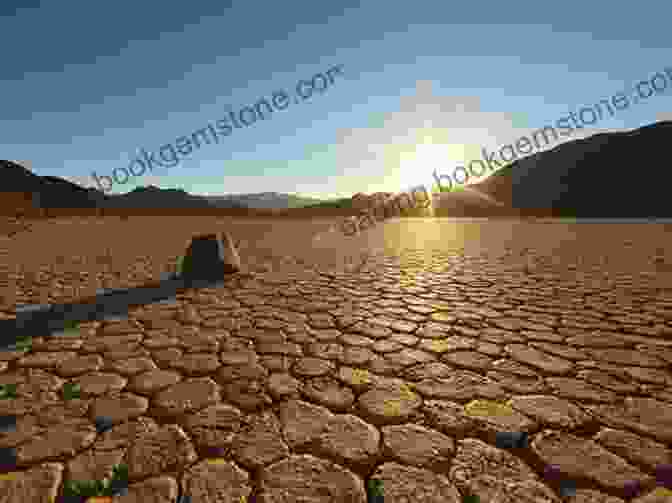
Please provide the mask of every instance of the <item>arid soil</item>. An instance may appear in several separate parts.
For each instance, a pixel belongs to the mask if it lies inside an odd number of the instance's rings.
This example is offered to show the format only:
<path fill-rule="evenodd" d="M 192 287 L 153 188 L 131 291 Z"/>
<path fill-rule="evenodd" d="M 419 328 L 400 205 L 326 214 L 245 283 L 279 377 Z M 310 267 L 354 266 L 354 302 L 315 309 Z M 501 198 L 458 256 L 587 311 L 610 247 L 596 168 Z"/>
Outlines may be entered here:
<path fill-rule="evenodd" d="M 0 473 L 0 503 L 53 502 L 67 480 L 103 479 L 117 462 L 129 465 L 129 494 L 115 498 L 122 503 L 173 503 L 188 495 L 193 503 L 237 502 L 365 502 L 369 479 L 383 480 L 384 502 L 454 503 L 471 494 L 491 503 L 562 502 L 559 483 L 543 475 L 552 464 L 577 485 L 576 495 L 563 499 L 573 503 L 670 502 L 655 492 L 655 466 L 672 463 L 672 238 L 669 224 L 581 224 L 553 221 L 415 219 L 389 220 L 351 239 L 331 230 L 336 220 L 139 218 L 123 221 L 113 218 L 36 223 L 30 231 L 0 242 L 5 317 L 12 317 L 15 303 L 63 302 L 99 288 L 138 285 L 169 270 L 195 233 L 228 231 L 237 243 L 245 270 L 216 287 L 182 293 L 175 300 L 133 308 L 126 317 L 82 324 L 76 334 L 35 340 L 27 352 L 0 352 L 0 384 L 17 384 L 18 399 L 0 401 L 0 414 L 17 416 L 17 430 L 0 434 L 0 448 L 13 448 L 18 464 Z M 512 449 L 497 447 L 497 432 L 528 432 L 529 445 Z M 82 397 L 66 401 L 59 392 L 66 381 L 80 384 Z M 623 489 L 630 479 L 643 482 L 639 496 L 628 500 Z M 93 421 L 102 415 L 114 421 L 113 429 L 98 434 Z"/>

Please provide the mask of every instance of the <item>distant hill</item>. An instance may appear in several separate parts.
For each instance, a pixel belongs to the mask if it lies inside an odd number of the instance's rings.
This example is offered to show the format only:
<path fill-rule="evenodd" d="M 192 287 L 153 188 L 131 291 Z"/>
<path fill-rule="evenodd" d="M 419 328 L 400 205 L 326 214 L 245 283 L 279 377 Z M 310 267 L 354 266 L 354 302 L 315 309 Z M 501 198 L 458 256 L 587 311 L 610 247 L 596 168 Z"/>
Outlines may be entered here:
<path fill-rule="evenodd" d="M 329 200 L 305 206 L 306 209 L 326 208 L 348 209 L 352 208 L 352 198 L 341 198 L 339 199 Z"/>
<path fill-rule="evenodd" d="M 536 153 L 506 166 L 483 181 L 456 192 L 438 194 L 434 200 L 434 215 L 439 216 L 555 216 L 585 218 L 672 218 L 672 178 L 668 147 L 672 142 L 672 121 L 663 121 L 627 132 L 603 133 L 561 144 L 550 150 Z M 250 194 L 211 196 L 193 195 L 178 189 L 160 189 L 154 186 L 142 187 L 122 195 L 109 195 L 92 188 L 85 188 L 61 178 L 50 176 L 37 176 L 16 162 L 0 160 L 0 214 L 14 216 L 53 216 L 79 208 L 83 214 L 94 214 L 102 210 L 103 214 L 163 211 L 191 214 L 216 214 L 221 211 L 231 215 L 250 216 L 271 214 L 302 217 L 354 214 L 353 198 L 325 201 L 288 194 L 269 192 Z"/>
<path fill-rule="evenodd" d="M 4 215 L 14 215 L 35 216 L 39 215 L 42 208 L 95 208 L 106 204 L 107 197 L 103 193 L 94 189 L 85 188 L 60 178 L 48 176 L 44 177 L 37 176 L 16 162 L 0 160 L 0 213 Z"/>
<path fill-rule="evenodd" d="M 0 214 L 5 215 L 30 217 L 78 214 L 87 215 L 103 209 L 103 214 L 140 212 L 145 213 L 151 210 L 184 211 L 188 213 L 192 211 L 205 212 L 212 210 L 238 210 L 236 214 L 242 214 L 250 208 L 271 209 L 286 209 L 297 208 L 320 200 L 286 194 L 272 193 L 249 194 L 222 196 L 206 196 L 192 195 L 181 189 L 163 189 L 153 186 L 140 187 L 124 194 L 107 194 L 93 188 L 85 188 L 62 178 L 51 176 L 39 176 L 14 161 L 0 160 Z M 257 214 L 253 211 L 249 214 Z"/>
<path fill-rule="evenodd" d="M 266 209 L 286 209 L 301 208 L 313 204 L 321 202 L 321 199 L 310 198 L 289 194 L 269 192 L 258 193 L 216 196 L 205 196 L 214 206 L 221 207 L 221 204 L 227 204 L 234 202 L 249 208 Z"/>
<path fill-rule="evenodd" d="M 148 209 L 159 208 L 176 209 L 180 208 L 189 209 L 206 209 L 215 207 L 207 197 L 192 195 L 181 189 L 162 189 L 149 185 L 151 186 L 137 188 L 125 194 L 108 196 L 106 207 L 111 208 L 127 208 Z M 232 201 L 227 203 L 222 203 L 218 208 L 244 208 L 246 207 Z"/>
<path fill-rule="evenodd" d="M 187 210 L 198 210 L 207 211 L 215 208 L 205 198 L 191 195 L 182 190 L 170 189 L 161 189 L 152 186 L 138 188 L 128 193 L 119 195 L 109 195 L 92 188 L 85 188 L 61 178 L 50 176 L 37 176 L 19 164 L 11 161 L 0 160 L 0 186 L 2 190 L 0 197 L 0 214 L 4 215 L 28 217 L 38 217 L 66 215 L 82 215 L 103 214 L 143 212 L 151 209 L 176 211 Z M 233 202 L 220 207 L 225 208 L 245 209 L 245 207 Z"/>
<path fill-rule="evenodd" d="M 672 177 L 669 155 L 669 144 L 672 140 L 672 121 L 663 121 L 626 132 L 604 133 L 562 144 L 550 150 L 534 154 L 514 162 L 498 171 L 480 183 L 471 185 L 466 190 L 441 194 L 435 212 L 436 216 L 493 216 L 504 215 L 573 217 L 582 218 L 672 218 L 672 202 L 670 197 Z"/>

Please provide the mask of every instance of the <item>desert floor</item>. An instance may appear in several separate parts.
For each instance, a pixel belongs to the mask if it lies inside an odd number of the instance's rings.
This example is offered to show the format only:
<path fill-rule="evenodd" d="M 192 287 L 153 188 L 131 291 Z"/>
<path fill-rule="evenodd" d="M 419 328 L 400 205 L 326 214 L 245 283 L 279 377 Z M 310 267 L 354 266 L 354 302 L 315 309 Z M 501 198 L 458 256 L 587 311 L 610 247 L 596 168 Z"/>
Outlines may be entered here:
<path fill-rule="evenodd" d="M 64 481 L 103 479 L 118 462 L 130 467 L 129 492 L 117 501 L 173 503 L 188 495 L 192 503 L 238 502 L 365 502 L 369 480 L 382 480 L 385 502 L 453 503 L 476 494 L 482 503 L 560 502 L 561 479 L 574 481 L 578 491 L 565 501 L 615 503 L 627 500 L 623 489 L 631 479 L 643 481 L 637 502 L 671 501 L 656 493 L 655 466 L 672 463 L 672 230 L 669 224 L 581 223 L 550 221 L 418 219 L 390 220 L 352 238 L 332 230 L 336 220 L 140 218 L 35 223 L 31 231 L 0 241 L 4 317 L 12 317 L 16 303 L 63 302 L 103 288 L 138 285 L 169 270 L 195 233 L 228 231 L 238 244 L 244 270 L 216 287 L 179 294 L 175 300 L 134 308 L 124 317 L 84 324 L 72 334 L 34 339 L 30 350 L 0 352 L 0 384 L 16 384 L 18 399 L 0 400 L 0 414 L 17 416 L 17 430 L 0 433 L 0 449 L 16 456 L 16 466 L 0 467 L 0 500 L 4 503 L 49 502 L 61 494 Z M 528 432 L 529 445 L 511 449 L 500 446 L 498 432 Z M 68 381 L 81 385 L 81 398 L 65 400 L 60 390 Z M 98 434 L 93 420 L 110 417 L 113 428 Z M 558 465 L 560 480 L 548 476 L 547 466 Z"/>

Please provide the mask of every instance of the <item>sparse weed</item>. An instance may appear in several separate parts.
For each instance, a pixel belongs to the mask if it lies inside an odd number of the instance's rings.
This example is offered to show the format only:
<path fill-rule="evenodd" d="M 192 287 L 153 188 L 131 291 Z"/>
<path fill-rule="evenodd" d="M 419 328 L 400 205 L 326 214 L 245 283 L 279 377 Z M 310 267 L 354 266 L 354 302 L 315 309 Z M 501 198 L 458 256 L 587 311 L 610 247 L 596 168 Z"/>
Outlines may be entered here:
<path fill-rule="evenodd" d="M 113 466 L 113 474 L 111 478 L 100 480 L 75 481 L 71 480 L 65 482 L 64 487 L 64 495 L 67 497 L 81 497 L 83 498 L 105 496 L 113 496 L 126 487 L 128 483 L 128 466 L 121 464 Z"/>
<path fill-rule="evenodd" d="M 81 390 L 80 385 L 73 383 L 65 383 L 63 386 L 63 398 L 66 400 L 79 399 L 81 396 Z"/>
<path fill-rule="evenodd" d="M 79 322 L 74 320 L 70 320 L 65 322 L 62 330 L 58 331 L 58 335 L 69 336 L 79 335 Z"/>
<path fill-rule="evenodd" d="M 0 399 L 17 399 L 17 384 L 0 384 Z"/>
<path fill-rule="evenodd" d="M 179 274 L 177 275 L 182 274 L 185 257 L 184 256 L 180 256 L 179 258 L 178 256 L 176 267 L 176 273 Z"/>
<path fill-rule="evenodd" d="M 26 336 L 22 336 L 18 338 L 17 339 L 14 345 L 15 350 L 20 351 L 29 351 L 32 347 L 32 337 Z"/>

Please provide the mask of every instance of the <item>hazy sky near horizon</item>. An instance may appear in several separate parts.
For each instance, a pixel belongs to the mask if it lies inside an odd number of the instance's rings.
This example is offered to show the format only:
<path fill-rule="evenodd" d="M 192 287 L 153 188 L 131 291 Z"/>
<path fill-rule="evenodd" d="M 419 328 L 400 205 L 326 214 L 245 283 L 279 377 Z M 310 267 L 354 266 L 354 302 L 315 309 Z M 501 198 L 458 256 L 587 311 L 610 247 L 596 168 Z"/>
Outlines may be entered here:
<path fill-rule="evenodd" d="M 141 148 L 157 153 L 159 147 L 215 122 L 283 88 L 292 94 L 297 82 L 341 64 L 343 72 L 329 88 L 232 134 L 183 157 L 179 164 L 114 185 L 111 191 L 121 194 L 143 184 L 182 189 L 198 195 L 276 191 L 322 197 L 349 196 L 356 192 L 401 191 L 412 185 L 432 183 L 431 170 L 447 173 L 480 155 L 482 146 L 492 151 L 577 110 L 599 102 L 672 66 L 671 2 L 624 5 L 602 0 L 553 2 L 385 2 L 378 0 L 320 2 L 301 0 L 278 2 L 251 0 L 202 1 L 192 3 L 120 0 L 113 2 L 5 0 L 0 5 L 0 32 L 3 37 L 0 128 L 2 158 L 26 162 L 35 174 L 60 176 L 85 186 L 95 186 L 91 173 L 109 176 L 114 168 L 126 168 Z M 672 117 L 672 77 L 664 91 L 572 135 L 568 140 L 602 131 L 632 129 Z"/>

